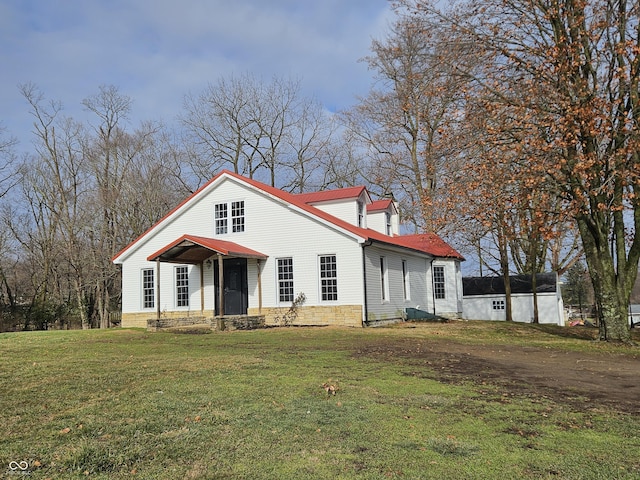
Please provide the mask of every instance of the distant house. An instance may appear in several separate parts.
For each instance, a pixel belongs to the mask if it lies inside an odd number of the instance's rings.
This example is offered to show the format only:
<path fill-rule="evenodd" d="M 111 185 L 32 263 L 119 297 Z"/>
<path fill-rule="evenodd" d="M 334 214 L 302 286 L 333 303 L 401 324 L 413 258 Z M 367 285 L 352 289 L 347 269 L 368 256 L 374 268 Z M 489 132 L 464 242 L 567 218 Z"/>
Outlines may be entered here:
<path fill-rule="evenodd" d="M 502 277 L 464 277 L 462 281 L 463 285 L 463 318 L 469 320 L 506 320 L 506 298 L 504 281 Z M 556 273 L 541 273 L 536 275 L 538 312 L 540 323 L 563 325 L 565 324 L 563 301 Z M 510 276 L 512 311 L 513 321 L 531 323 L 534 317 L 534 300 L 531 274 Z"/>
<path fill-rule="evenodd" d="M 339 325 L 360 326 L 401 319 L 409 307 L 454 317 L 462 311 L 461 255 L 435 234 L 398 235 L 398 210 L 392 200 L 373 200 L 364 186 L 295 195 L 228 171 L 222 171 L 114 257 L 112 261 L 122 267 L 122 327 L 146 326 L 148 319 L 192 316 L 217 317 L 233 315 L 261 316 L 267 324 L 277 324 L 299 294 L 303 292 L 305 300 L 298 305 L 292 323 L 300 325 Z"/>
<path fill-rule="evenodd" d="M 630 304 L 629 307 L 629 321 L 630 325 L 632 328 L 636 328 L 640 327 L 640 304 Z"/>

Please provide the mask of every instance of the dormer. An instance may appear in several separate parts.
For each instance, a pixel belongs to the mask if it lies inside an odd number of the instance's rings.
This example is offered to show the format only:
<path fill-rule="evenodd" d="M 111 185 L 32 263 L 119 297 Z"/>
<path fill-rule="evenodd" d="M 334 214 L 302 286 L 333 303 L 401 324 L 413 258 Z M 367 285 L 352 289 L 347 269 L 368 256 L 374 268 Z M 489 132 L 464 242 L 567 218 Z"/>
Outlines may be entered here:
<path fill-rule="evenodd" d="M 367 228 L 368 215 L 367 208 L 372 202 L 370 195 L 364 186 L 358 186 L 339 189 L 308 193 L 298 194 L 296 198 L 344 221 L 362 228 Z"/>
<path fill-rule="evenodd" d="M 397 205 L 390 199 L 384 199 L 382 200 L 377 200 L 367 205 L 367 223 L 369 228 L 379 232 L 391 236 L 399 235 L 399 215 Z"/>

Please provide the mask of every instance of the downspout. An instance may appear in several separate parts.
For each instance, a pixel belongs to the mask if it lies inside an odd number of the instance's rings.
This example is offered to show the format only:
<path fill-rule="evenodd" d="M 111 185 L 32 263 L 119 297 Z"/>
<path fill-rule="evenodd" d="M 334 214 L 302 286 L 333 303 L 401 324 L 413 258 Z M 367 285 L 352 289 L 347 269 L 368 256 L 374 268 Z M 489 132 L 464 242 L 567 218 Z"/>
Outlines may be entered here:
<path fill-rule="evenodd" d="M 362 327 L 366 326 L 368 318 L 368 302 L 366 272 L 366 263 L 365 248 L 372 245 L 372 241 L 365 241 L 362 245 L 362 259 L 363 281 L 364 295 L 363 310 L 363 314 Z"/>

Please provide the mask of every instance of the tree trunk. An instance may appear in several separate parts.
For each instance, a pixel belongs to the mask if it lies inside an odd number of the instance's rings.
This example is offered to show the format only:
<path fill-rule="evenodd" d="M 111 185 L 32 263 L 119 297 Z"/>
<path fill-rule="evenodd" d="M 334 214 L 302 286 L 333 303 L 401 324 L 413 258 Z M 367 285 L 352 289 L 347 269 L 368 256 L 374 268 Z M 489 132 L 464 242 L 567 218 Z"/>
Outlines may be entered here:
<path fill-rule="evenodd" d="M 589 218 L 579 217 L 577 219 L 586 259 L 593 286 L 599 327 L 599 339 L 605 341 L 630 343 L 631 339 L 627 311 L 633 282 L 627 280 L 626 276 L 632 274 L 634 279 L 637 272 L 637 265 L 630 273 L 625 270 L 616 271 L 614 260 L 609 249 L 609 244 L 607 236 L 608 229 L 598 229 Z"/>

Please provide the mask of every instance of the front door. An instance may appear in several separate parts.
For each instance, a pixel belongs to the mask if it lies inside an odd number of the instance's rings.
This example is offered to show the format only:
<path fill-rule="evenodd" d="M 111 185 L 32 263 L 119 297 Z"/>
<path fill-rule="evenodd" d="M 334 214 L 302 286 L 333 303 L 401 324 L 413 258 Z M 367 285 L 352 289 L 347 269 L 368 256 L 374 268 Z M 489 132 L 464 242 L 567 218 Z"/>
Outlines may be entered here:
<path fill-rule="evenodd" d="M 248 301 L 247 264 L 247 259 L 227 259 L 223 261 L 223 270 L 224 280 L 223 284 L 224 304 L 224 315 L 242 315 L 247 313 Z M 219 289 L 217 260 L 214 271 L 215 295 L 215 314 L 219 316 L 219 308 L 218 295 Z"/>

